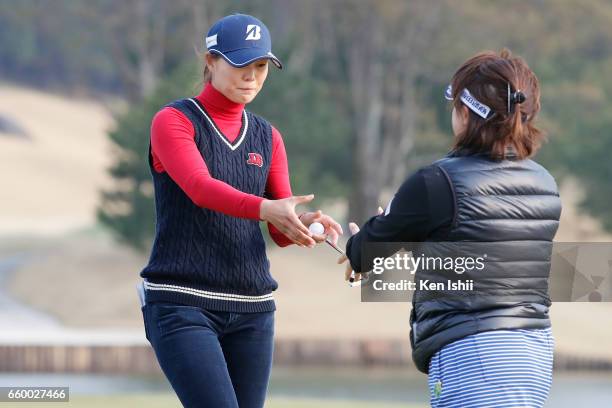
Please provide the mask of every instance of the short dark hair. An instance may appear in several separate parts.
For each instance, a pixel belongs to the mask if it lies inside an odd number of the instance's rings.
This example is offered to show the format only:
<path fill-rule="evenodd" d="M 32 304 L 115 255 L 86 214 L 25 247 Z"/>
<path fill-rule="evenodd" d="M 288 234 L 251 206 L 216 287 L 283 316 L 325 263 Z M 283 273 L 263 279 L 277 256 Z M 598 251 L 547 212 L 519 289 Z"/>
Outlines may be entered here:
<path fill-rule="evenodd" d="M 468 59 L 454 74 L 451 82 L 452 88 L 453 105 L 457 110 L 463 106 L 459 96 L 465 88 L 480 102 L 490 107 L 494 114 L 486 120 L 468 109 L 469 117 L 465 131 L 457 135 L 453 149 L 475 153 L 488 153 L 492 158 L 506 158 L 507 147 L 512 146 L 518 159 L 528 158 L 536 153 L 545 138 L 544 133 L 533 124 L 534 120 L 540 109 L 540 91 L 537 77 L 522 58 L 513 56 L 509 50 L 504 49 L 498 54 L 491 51 L 482 52 Z M 524 95 L 517 100 L 511 98 L 510 104 L 508 90 L 512 96 L 519 91 Z"/>

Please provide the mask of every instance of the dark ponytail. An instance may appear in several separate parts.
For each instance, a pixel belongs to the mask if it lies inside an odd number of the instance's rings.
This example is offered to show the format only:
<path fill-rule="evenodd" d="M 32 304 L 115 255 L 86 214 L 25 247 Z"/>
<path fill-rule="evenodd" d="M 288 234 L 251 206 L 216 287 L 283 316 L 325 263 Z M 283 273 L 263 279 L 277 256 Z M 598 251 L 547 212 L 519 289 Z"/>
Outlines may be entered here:
<path fill-rule="evenodd" d="M 202 64 L 202 75 L 201 77 L 202 81 L 202 85 L 204 85 L 211 81 L 212 77 L 212 75 L 206 63 L 206 56 L 208 53 L 208 51 L 201 52 L 196 48 L 194 47 L 195 52 L 199 59 L 201 64 Z M 214 59 L 219 58 L 219 55 L 215 54 L 211 54 Z"/>

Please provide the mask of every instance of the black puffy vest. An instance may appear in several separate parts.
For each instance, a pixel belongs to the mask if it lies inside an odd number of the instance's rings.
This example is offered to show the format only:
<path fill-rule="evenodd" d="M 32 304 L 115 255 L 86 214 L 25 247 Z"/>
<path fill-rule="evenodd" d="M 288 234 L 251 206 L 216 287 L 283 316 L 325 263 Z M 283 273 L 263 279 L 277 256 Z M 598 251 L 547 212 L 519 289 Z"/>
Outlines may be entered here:
<path fill-rule="evenodd" d="M 473 295 L 447 296 L 443 293 L 417 290 L 414 295 L 411 317 L 411 339 L 414 362 L 420 371 L 427 373 L 429 362 L 434 353 L 445 345 L 469 335 L 481 332 L 502 329 L 515 329 L 544 328 L 550 326 L 549 312 L 548 280 L 553 239 L 558 227 L 561 210 L 561 204 L 555 180 L 545 168 L 531 160 L 512 160 L 512 156 L 505 160 L 496 161 L 483 154 L 469 155 L 452 153 L 435 163 L 446 176 L 452 188 L 455 205 L 454 219 L 451 228 L 442 235 L 428 237 L 428 241 L 459 242 L 488 249 L 489 257 L 482 272 L 474 270 L 465 278 L 474 279 L 476 290 Z M 417 271 L 415 279 L 440 279 L 442 271 Z"/>

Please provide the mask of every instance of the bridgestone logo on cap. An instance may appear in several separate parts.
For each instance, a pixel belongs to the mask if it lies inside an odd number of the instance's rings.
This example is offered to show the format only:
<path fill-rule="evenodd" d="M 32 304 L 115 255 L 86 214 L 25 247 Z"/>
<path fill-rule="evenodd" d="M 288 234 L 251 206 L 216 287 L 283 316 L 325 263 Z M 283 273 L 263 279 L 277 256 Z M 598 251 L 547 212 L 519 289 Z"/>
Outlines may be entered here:
<path fill-rule="evenodd" d="M 247 36 L 244 40 L 257 40 L 261 39 L 261 30 L 260 26 L 256 25 L 247 25 L 247 29 L 246 30 Z"/>

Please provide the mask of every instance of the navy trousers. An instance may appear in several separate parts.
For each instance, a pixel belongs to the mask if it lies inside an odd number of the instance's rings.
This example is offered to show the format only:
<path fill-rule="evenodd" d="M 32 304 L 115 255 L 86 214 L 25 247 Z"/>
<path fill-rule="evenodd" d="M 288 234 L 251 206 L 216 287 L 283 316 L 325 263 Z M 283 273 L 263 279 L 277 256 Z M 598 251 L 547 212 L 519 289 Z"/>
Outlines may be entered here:
<path fill-rule="evenodd" d="M 164 302 L 151 302 L 142 307 L 146 336 L 153 348 L 162 369 L 184 407 L 243 408 L 260 408 L 264 406 L 272 362 L 274 325 L 274 312 L 254 313 L 236 313 L 212 311 L 196 307 Z"/>

